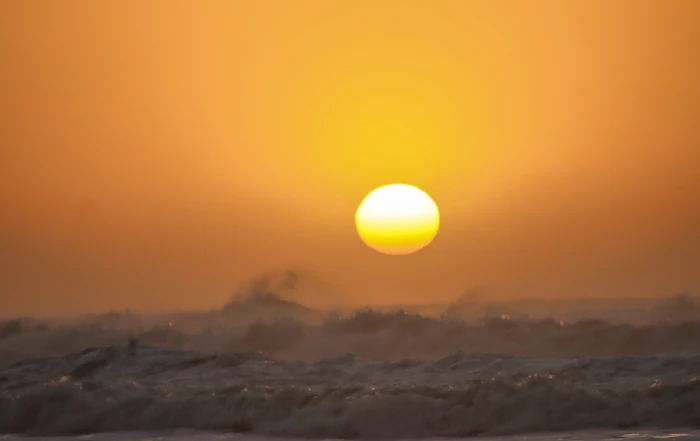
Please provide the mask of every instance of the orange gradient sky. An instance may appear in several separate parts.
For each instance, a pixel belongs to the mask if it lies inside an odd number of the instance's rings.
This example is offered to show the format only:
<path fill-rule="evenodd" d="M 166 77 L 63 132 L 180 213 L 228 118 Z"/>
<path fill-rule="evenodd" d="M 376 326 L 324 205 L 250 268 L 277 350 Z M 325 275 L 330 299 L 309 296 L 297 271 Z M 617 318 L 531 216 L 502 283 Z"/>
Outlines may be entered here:
<path fill-rule="evenodd" d="M 0 316 L 66 314 L 129 307 L 138 310 L 208 308 L 224 304 L 238 284 L 267 270 L 301 268 L 329 284 L 328 293 L 299 299 L 313 305 L 447 302 L 473 285 L 487 285 L 498 298 L 544 298 L 659 296 L 686 290 L 700 294 L 700 2 L 694 1 L 338 1 L 26 1 L 0 2 Z M 365 246 L 355 233 L 354 212 L 371 189 L 394 181 L 416 185 L 432 196 L 441 210 L 440 233 L 431 245 L 413 256 L 382 256 Z"/>

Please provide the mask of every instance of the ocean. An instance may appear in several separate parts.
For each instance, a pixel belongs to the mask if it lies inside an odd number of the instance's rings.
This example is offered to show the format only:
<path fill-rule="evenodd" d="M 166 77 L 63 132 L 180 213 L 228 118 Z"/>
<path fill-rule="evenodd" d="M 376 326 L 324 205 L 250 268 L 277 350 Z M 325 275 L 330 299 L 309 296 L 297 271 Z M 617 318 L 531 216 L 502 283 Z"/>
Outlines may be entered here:
<path fill-rule="evenodd" d="M 550 439 L 565 440 L 697 438 L 700 434 L 700 322 L 641 324 L 617 324 L 598 319 L 567 323 L 550 319 L 498 317 L 477 322 L 399 312 L 358 312 L 346 318 L 336 316 L 311 325 L 290 317 L 244 324 L 235 321 L 227 328 L 213 320 L 228 321 L 218 311 L 181 325 L 171 322 L 133 325 L 134 314 L 110 316 L 108 325 L 87 319 L 73 323 L 11 322 L 14 332 L 0 330 L 0 429 L 4 440 L 25 439 L 142 440 L 169 439 L 193 440 L 346 439 Z"/>

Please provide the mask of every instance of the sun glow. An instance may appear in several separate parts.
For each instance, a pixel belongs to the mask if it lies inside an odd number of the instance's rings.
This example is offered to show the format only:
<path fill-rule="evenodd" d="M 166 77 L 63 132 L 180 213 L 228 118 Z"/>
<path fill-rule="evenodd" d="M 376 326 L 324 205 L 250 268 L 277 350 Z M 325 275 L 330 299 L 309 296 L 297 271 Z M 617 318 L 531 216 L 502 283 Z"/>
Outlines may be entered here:
<path fill-rule="evenodd" d="M 355 217 L 358 234 L 364 243 L 370 247 L 382 253 L 396 255 L 410 254 L 426 246 L 433 240 L 439 229 L 439 212 L 436 204 L 426 193 L 416 187 L 404 184 L 392 184 L 377 188 L 366 196 L 358 208 Z"/>

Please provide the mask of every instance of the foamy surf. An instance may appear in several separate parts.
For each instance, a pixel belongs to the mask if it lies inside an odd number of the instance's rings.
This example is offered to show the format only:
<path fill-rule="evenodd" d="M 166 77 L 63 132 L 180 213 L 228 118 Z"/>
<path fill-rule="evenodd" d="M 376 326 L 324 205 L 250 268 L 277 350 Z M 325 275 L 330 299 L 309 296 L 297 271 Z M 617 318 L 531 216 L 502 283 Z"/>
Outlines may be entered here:
<path fill-rule="evenodd" d="M 289 437 L 320 438 L 410 438 L 453 437 L 649 427 L 658 429 L 700 426 L 700 354 L 539 359 L 457 352 L 436 361 L 416 360 L 385 361 L 367 360 L 351 355 L 311 362 L 280 361 L 258 353 L 239 353 L 188 351 L 132 344 L 90 349 L 69 356 L 25 360 L 0 371 L 0 432 L 38 436 L 91 434 L 124 431 L 157 431 L 183 429 Z"/>

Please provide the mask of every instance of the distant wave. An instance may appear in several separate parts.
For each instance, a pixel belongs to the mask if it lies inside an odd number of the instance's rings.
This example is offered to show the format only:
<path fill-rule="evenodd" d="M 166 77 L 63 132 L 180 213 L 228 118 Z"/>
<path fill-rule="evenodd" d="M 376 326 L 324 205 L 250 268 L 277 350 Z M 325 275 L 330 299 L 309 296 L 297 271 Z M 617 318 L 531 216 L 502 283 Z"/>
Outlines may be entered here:
<path fill-rule="evenodd" d="M 643 426 L 678 427 L 700 425 L 700 355 L 632 356 L 585 359 L 573 358 L 534 359 L 485 354 L 467 354 L 459 350 L 439 360 L 370 361 L 351 354 L 310 363 L 276 360 L 257 353 L 225 353 L 186 351 L 146 346 L 133 341 L 125 345 L 90 349 L 64 357 L 26 360 L 0 371 L 0 432 L 36 435 L 61 435 L 130 430 L 150 430 L 186 428 L 309 437 L 378 438 L 485 435 L 611 427 L 618 428 Z"/>
<path fill-rule="evenodd" d="M 401 311 L 390 312 L 358 311 L 347 317 L 333 316 L 308 323 L 288 311 L 300 312 L 308 318 L 309 312 L 267 298 L 262 301 L 273 305 L 254 321 L 243 321 L 234 309 L 208 313 L 150 318 L 128 313 L 66 323 L 47 323 L 28 320 L 13 320 L 0 325 L 0 367 L 26 358 L 63 355 L 90 347 L 119 345 L 132 338 L 148 344 L 180 349 L 222 351 L 257 351 L 271 354 L 279 358 L 313 360 L 353 353 L 363 358 L 400 359 L 409 358 L 432 359 L 444 356 L 459 348 L 468 353 L 494 352 L 523 357 L 646 355 L 684 351 L 700 351 L 700 321 L 670 322 L 634 325 L 609 322 L 594 318 L 568 323 L 551 319 L 487 317 L 471 321 L 450 317 L 426 317 Z M 243 304 L 246 311 L 256 310 L 260 305 Z"/>

